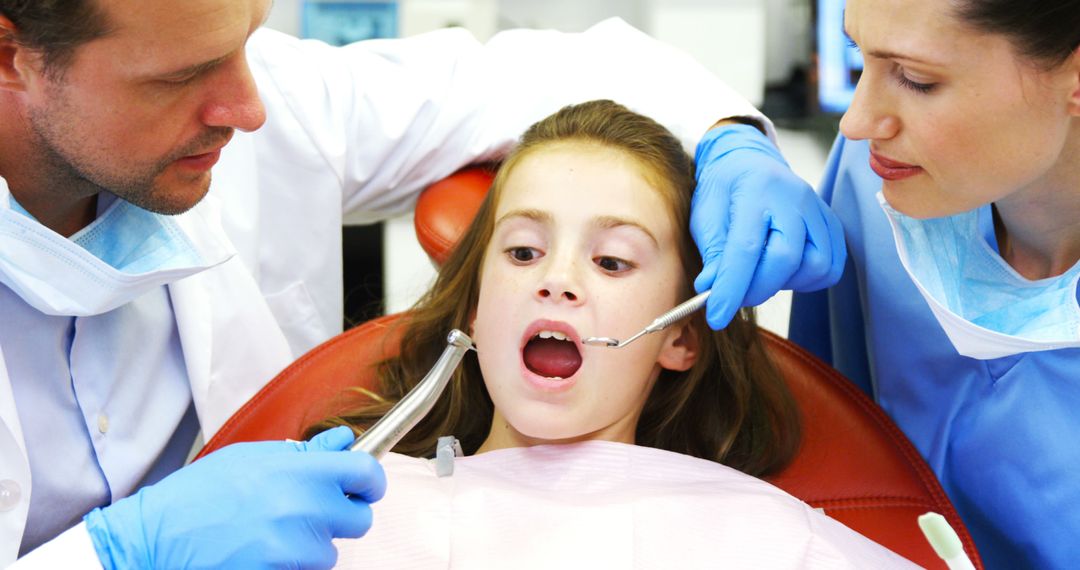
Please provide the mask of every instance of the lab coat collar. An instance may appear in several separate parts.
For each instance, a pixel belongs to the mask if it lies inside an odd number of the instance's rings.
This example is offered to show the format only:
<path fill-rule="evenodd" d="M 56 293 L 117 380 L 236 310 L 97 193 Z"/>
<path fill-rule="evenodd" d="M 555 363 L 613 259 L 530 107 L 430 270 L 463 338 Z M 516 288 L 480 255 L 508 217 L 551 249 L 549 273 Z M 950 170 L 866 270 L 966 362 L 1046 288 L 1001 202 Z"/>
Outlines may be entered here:
<path fill-rule="evenodd" d="M 257 286 L 244 269 L 237 257 L 223 265 L 170 285 L 169 289 L 194 402 L 204 442 L 209 440 L 241 405 L 257 393 L 259 389 L 293 360 L 292 353 L 284 336 L 258 291 Z M 230 300 L 209 293 L 223 285 L 238 293 Z M 223 306 L 230 301 L 237 301 L 231 306 Z"/>
<path fill-rule="evenodd" d="M 238 408 L 294 358 L 281 330 L 265 302 L 259 287 L 239 257 L 233 257 L 218 266 L 168 285 L 192 392 L 204 440 L 208 440 Z M 199 239 L 231 244 L 224 233 L 219 202 L 211 194 L 189 212 L 200 217 L 203 232 L 199 232 Z"/>

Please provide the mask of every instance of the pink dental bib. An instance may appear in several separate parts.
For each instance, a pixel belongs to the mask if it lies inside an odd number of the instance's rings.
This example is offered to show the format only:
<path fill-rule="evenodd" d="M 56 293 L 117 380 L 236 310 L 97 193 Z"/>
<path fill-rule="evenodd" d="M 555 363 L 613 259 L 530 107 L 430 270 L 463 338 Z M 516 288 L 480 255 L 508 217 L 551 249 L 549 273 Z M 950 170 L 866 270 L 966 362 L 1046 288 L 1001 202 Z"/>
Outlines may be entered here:
<path fill-rule="evenodd" d="M 437 478 L 433 461 L 392 454 L 382 460 L 390 483 L 385 499 L 374 505 L 374 525 L 363 539 L 337 541 L 340 568 L 731 568 L 906 568 L 915 566 L 770 484 L 713 462 L 650 448 L 607 442 L 587 442 L 502 450 L 455 459 L 453 476 Z"/>

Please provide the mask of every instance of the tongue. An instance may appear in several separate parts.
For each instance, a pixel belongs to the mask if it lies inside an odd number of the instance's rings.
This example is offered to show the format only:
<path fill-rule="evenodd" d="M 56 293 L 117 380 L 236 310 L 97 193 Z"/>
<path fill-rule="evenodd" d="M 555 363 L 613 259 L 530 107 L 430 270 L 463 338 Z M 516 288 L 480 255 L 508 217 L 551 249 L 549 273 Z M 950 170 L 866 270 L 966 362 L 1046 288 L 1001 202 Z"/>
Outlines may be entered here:
<path fill-rule="evenodd" d="M 582 361 L 581 356 L 574 343 L 553 339 L 544 339 L 534 338 L 525 347 L 523 353 L 524 362 L 529 370 L 541 376 L 550 377 L 566 378 L 573 375 L 580 368 Z"/>

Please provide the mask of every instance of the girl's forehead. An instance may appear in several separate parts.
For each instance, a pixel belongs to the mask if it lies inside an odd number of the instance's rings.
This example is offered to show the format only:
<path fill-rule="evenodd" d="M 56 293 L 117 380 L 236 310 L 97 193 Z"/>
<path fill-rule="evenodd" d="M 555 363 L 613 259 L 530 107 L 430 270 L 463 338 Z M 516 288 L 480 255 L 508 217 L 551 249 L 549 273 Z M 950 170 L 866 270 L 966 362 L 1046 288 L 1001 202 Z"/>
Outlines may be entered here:
<path fill-rule="evenodd" d="M 546 144 L 529 150 L 512 165 L 498 196 L 497 212 L 502 213 L 515 208 L 545 206 L 567 208 L 605 210 L 645 209 L 667 211 L 671 209 L 666 193 L 658 190 L 653 182 L 656 178 L 648 167 L 627 152 L 595 143 L 570 141 Z"/>

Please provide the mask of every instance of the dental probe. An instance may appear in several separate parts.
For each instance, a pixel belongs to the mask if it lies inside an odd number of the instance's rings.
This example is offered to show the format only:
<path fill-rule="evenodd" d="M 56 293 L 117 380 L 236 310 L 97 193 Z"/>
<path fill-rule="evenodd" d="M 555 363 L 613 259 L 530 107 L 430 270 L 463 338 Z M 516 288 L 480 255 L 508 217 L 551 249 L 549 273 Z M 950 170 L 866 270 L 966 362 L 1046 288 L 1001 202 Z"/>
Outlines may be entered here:
<path fill-rule="evenodd" d="M 356 439 L 349 449 L 351 451 L 364 451 L 379 459 L 399 442 L 432 408 L 448 384 L 451 376 L 468 350 L 476 350 L 471 338 L 459 330 L 453 329 L 447 337 L 448 345 L 432 368 L 418 384 L 380 419 Z"/>
<path fill-rule="evenodd" d="M 620 348 L 627 345 L 644 335 L 662 330 L 686 317 L 704 306 L 711 292 L 705 291 L 684 302 L 655 319 L 652 323 L 636 334 L 625 341 L 620 341 L 610 337 L 589 337 L 582 340 L 583 344 L 616 348 Z"/>

